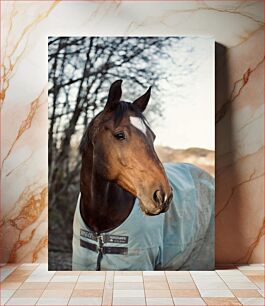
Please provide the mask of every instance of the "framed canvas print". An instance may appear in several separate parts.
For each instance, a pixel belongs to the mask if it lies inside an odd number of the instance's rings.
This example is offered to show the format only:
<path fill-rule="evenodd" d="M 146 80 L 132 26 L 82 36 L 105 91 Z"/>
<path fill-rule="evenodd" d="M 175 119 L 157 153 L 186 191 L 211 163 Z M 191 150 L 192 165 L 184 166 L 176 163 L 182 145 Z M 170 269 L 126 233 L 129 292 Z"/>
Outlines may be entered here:
<path fill-rule="evenodd" d="M 264 50 L 264 1 L 56 1 L 30 1 L 1 1 L 1 177 L 0 292 L 2 305 L 213 305 L 264 304 Z"/>
<path fill-rule="evenodd" d="M 49 110 L 48 153 L 49 159 L 49 270 L 60 270 L 96 271 L 103 270 L 151 271 L 156 270 L 214 270 L 214 240 L 215 187 L 214 180 L 215 133 L 214 126 L 214 39 L 207 37 L 58 37 L 48 38 Z"/>

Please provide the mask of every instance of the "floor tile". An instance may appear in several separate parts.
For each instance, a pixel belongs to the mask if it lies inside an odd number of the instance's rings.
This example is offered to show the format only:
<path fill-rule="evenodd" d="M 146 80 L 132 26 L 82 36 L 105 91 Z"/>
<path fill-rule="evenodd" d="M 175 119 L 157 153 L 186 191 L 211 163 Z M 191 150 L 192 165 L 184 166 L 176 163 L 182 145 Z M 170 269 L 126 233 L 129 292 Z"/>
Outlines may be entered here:
<path fill-rule="evenodd" d="M 42 294 L 43 290 L 37 289 L 20 289 L 18 290 L 14 293 L 13 298 L 39 298 Z"/>
<path fill-rule="evenodd" d="M 11 272 L 13 273 L 9 275 L 12 276 L 28 276 L 33 273 L 33 272 L 32 268 L 31 270 L 27 269 L 23 269 L 20 267 L 18 267 L 15 271 Z"/>
<path fill-rule="evenodd" d="M 192 274 L 191 272 L 191 277 L 194 279 L 199 279 L 203 280 L 210 279 L 220 279 L 220 275 L 218 273 L 210 274 L 201 274 L 203 273 L 197 274 Z M 199 271 L 202 272 L 204 271 Z"/>
<path fill-rule="evenodd" d="M 241 271 L 244 275 L 249 276 L 263 276 L 264 278 L 264 270 L 243 270 Z"/>
<path fill-rule="evenodd" d="M 113 291 L 108 289 L 104 289 L 103 293 L 102 302 L 102 306 L 108 306 L 112 305 L 112 303 Z"/>
<path fill-rule="evenodd" d="M 243 297 L 241 298 L 248 297 L 250 298 L 255 297 L 260 297 L 262 296 L 260 292 L 258 290 L 252 289 L 234 289 L 236 290 L 232 290 L 233 294 L 237 297 Z"/>
<path fill-rule="evenodd" d="M 105 277 L 107 278 L 105 279 L 110 278 L 114 278 L 115 272 L 113 271 L 106 271 Z M 100 272 L 99 270 L 98 272 Z"/>
<path fill-rule="evenodd" d="M 22 284 L 23 283 L 15 282 L 5 282 L 5 281 L 0 284 L 1 289 L 5 289 L 14 290 L 18 289 Z"/>
<path fill-rule="evenodd" d="M 28 277 L 29 276 L 19 275 L 15 275 L 13 274 L 14 272 L 11 274 L 6 278 L 5 277 L 5 282 L 21 282 L 21 283 L 25 281 Z"/>
<path fill-rule="evenodd" d="M 258 289 L 258 287 L 254 284 L 250 282 L 226 282 L 226 286 L 227 285 L 229 289 Z"/>
<path fill-rule="evenodd" d="M 228 289 L 225 283 L 223 282 L 203 282 L 197 283 L 196 281 L 196 286 L 201 290 L 205 289 L 206 291 L 206 289 L 219 290 L 224 290 Z"/>
<path fill-rule="evenodd" d="M 104 276 L 109 273 L 114 273 L 114 271 L 81 271 L 77 273 L 80 273 L 80 275 L 88 275 L 92 276 L 90 275 L 99 276 Z"/>
<path fill-rule="evenodd" d="M 41 298 L 70 298 L 72 291 L 73 290 L 44 290 L 41 296 Z"/>
<path fill-rule="evenodd" d="M 234 275 L 236 276 L 228 275 L 224 275 L 220 277 L 226 282 L 250 282 L 249 278 L 243 275 Z"/>
<path fill-rule="evenodd" d="M 105 281 L 104 285 L 104 289 L 111 289 L 112 290 L 114 286 L 114 283 L 111 281 Z"/>
<path fill-rule="evenodd" d="M 196 283 L 213 283 L 211 282 L 218 283 L 224 283 L 223 279 L 220 277 L 216 277 L 218 276 L 212 277 L 210 276 L 206 278 L 193 278 L 193 281 Z"/>
<path fill-rule="evenodd" d="M 103 289 L 74 289 L 72 293 L 72 297 L 102 297 L 103 295 Z"/>
<path fill-rule="evenodd" d="M 142 276 L 138 275 L 134 276 L 116 276 L 115 274 L 114 278 L 114 282 L 142 282 L 143 280 Z"/>
<path fill-rule="evenodd" d="M 264 298 L 238 298 L 241 304 L 244 305 L 252 305 L 256 306 L 257 305 L 262 305 L 264 306 Z"/>
<path fill-rule="evenodd" d="M 113 297 L 113 305 L 123 305 L 121 306 L 130 305 L 136 306 L 139 305 L 146 305 L 146 303 L 145 298 L 141 297 L 133 297 L 129 298 L 123 297 Z"/>
<path fill-rule="evenodd" d="M 158 297 L 165 298 L 169 298 L 171 297 L 171 293 L 170 290 L 156 290 L 149 289 L 145 290 L 145 296 L 148 297 L 153 298 Z"/>
<path fill-rule="evenodd" d="M 76 283 L 75 287 L 73 288 L 78 289 L 84 289 L 82 290 L 91 289 L 103 289 L 104 287 L 104 283 L 102 282 L 79 282 L 81 283 Z"/>
<path fill-rule="evenodd" d="M 157 298 L 146 298 L 146 304 L 151 306 L 160 305 L 174 305 L 172 298 L 164 298 L 161 297 Z"/>
<path fill-rule="evenodd" d="M 240 300 L 243 305 L 263 305 L 264 287 L 264 266 L 259 264 L 249 265 L 240 265 L 238 269 L 233 266 L 229 265 L 215 271 L 116 271 L 85 271 L 79 272 L 73 271 L 47 271 L 47 264 L 24 264 L 20 265 L 3 265 L 0 272 L 5 271 L 5 279 L 1 284 L 1 303 L 7 303 L 7 305 L 67 305 L 68 301 L 70 305 L 101 305 L 105 306 L 116 305 L 173 305 L 173 299 L 176 305 L 211 305 L 240 305 Z"/>
<path fill-rule="evenodd" d="M 188 276 L 167 276 L 167 281 L 170 282 L 193 282 L 193 280 L 191 276 L 187 275 Z"/>
<path fill-rule="evenodd" d="M 204 290 L 200 290 L 200 293 L 201 297 L 234 297 L 233 293 L 229 290 L 211 290 L 208 289 Z"/>
<path fill-rule="evenodd" d="M 138 282 L 140 283 L 114 283 L 113 286 L 114 289 L 122 289 L 124 290 L 129 289 L 133 290 L 144 289 L 144 283 L 142 282 Z"/>
<path fill-rule="evenodd" d="M 190 271 L 190 275 L 191 273 L 192 277 L 197 276 L 204 277 L 215 276 L 218 274 L 214 271 Z"/>
<path fill-rule="evenodd" d="M 26 280 L 25 282 L 48 282 L 52 279 L 53 275 L 46 275 L 42 276 L 36 275 L 30 275 Z"/>
<path fill-rule="evenodd" d="M 189 275 L 190 277 L 190 272 L 188 271 L 165 271 L 166 276 L 170 276 L 168 275 L 175 276 L 180 276 Z"/>
<path fill-rule="evenodd" d="M 264 290 L 258 290 L 258 291 L 262 297 L 265 297 L 264 292 Z"/>
<path fill-rule="evenodd" d="M 214 275 L 192 275 L 192 279 L 198 281 L 196 280 L 201 281 L 205 281 L 210 280 L 208 281 L 212 280 L 211 281 L 221 280 L 223 279 L 219 276 L 221 275 L 216 274 Z"/>
<path fill-rule="evenodd" d="M 129 297 L 127 298 L 136 297 L 143 297 L 144 299 L 145 295 L 144 290 L 113 290 L 113 298 L 118 297 Z"/>
<path fill-rule="evenodd" d="M 263 270 L 264 272 L 264 266 L 261 265 L 263 264 L 251 264 L 249 265 L 237 265 L 237 267 L 238 269 L 243 271 L 244 270 Z"/>
<path fill-rule="evenodd" d="M 247 279 L 252 282 L 264 282 L 264 276 L 258 275 L 249 276 L 251 275 L 247 276 Z"/>
<path fill-rule="evenodd" d="M 115 276 L 142 276 L 142 271 L 115 271 Z"/>
<path fill-rule="evenodd" d="M 34 276 L 51 276 L 55 275 L 56 271 L 49 271 L 41 266 L 38 267 L 33 271 L 31 275 Z"/>
<path fill-rule="evenodd" d="M 142 272 L 143 276 L 149 276 L 147 275 L 154 276 L 160 275 L 164 276 L 165 274 L 165 272 L 163 271 L 144 271 Z"/>
<path fill-rule="evenodd" d="M 69 282 L 73 282 L 77 281 L 78 277 L 77 275 L 72 275 L 74 276 L 68 275 L 64 276 L 60 275 L 55 275 L 51 280 L 51 282 L 61 282 L 59 283 L 65 282 L 63 283 Z"/>
<path fill-rule="evenodd" d="M 0 293 L 1 302 L 0 305 L 4 305 L 12 296 L 15 292 L 15 290 L 1 290 Z"/>
<path fill-rule="evenodd" d="M 84 297 L 74 297 L 69 300 L 68 305 L 79 305 L 77 306 L 86 305 L 91 305 L 95 306 L 97 305 L 101 305 L 102 301 L 102 298 L 98 298 L 88 297 L 90 298 Z"/>
<path fill-rule="evenodd" d="M 56 270 L 55 275 L 68 276 L 66 275 L 75 276 L 77 275 L 78 276 L 82 273 L 79 271 L 57 271 Z"/>
<path fill-rule="evenodd" d="M 39 265 L 40 264 L 32 263 L 26 263 L 19 265 L 20 270 L 21 269 L 28 270 L 32 270 L 32 271 L 36 269 Z"/>
<path fill-rule="evenodd" d="M 234 269 L 218 270 L 216 270 L 216 272 L 217 274 L 222 276 L 223 275 L 229 275 L 233 276 L 240 275 L 244 275 L 243 272 L 245 271 L 242 271 L 242 272 L 235 268 Z"/>
<path fill-rule="evenodd" d="M 199 291 L 196 289 L 175 289 L 171 290 L 172 297 L 186 298 L 187 297 L 200 297 Z"/>
<path fill-rule="evenodd" d="M 1 267 L 0 274 L 0 281 L 2 281 L 8 277 L 17 267 L 17 265 L 13 265 L 15 266 L 7 266 Z"/>
<path fill-rule="evenodd" d="M 177 305 L 206 305 L 202 298 L 173 298 L 174 304 Z"/>
<path fill-rule="evenodd" d="M 2 263 L 1 265 L 1 269 L 4 268 L 13 268 L 11 267 L 18 268 L 16 267 L 20 266 L 20 264 L 14 263 Z"/>
<path fill-rule="evenodd" d="M 165 276 L 158 275 L 156 276 L 144 276 L 143 278 L 144 282 L 166 282 L 167 280 Z"/>
<path fill-rule="evenodd" d="M 48 283 L 48 284 L 45 289 L 50 290 L 71 290 L 75 287 L 77 283 L 75 282 L 69 282 L 65 283 L 59 282 L 52 282 Z"/>
<path fill-rule="evenodd" d="M 58 298 L 40 298 L 38 301 L 36 305 L 57 305 L 59 306 L 68 305 L 69 298 L 62 298 L 56 297 Z"/>
<path fill-rule="evenodd" d="M 28 306 L 35 305 L 38 299 L 39 298 L 11 298 L 7 301 L 6 305 L 15 305 L 17 306 L 24 305 Z"/>
<path fill-rule="evenodd" d="M 202 299 L 207 303 L 207 305 L 217 306 L 226 305 L 224 306 L 231 305 L 241 305 L 237 298 L 231 298 L 211 297 L 206 297 Z"/>
<path fill-rule="evenodd" d="M 15 292 L 15 290 L 10 290 L 6 289 L 8 290 L 1 290 L 0 292 L 0 296 L 6 298 L 10 298 Z"/>
<path fill-rule="evenodd" d="M 171 290 L 174 289 L 197 289 L 197 288 L 195 284 L 196 283 L 183 283 L 176 282 L 172 283 L 169 283 L 169 286 Z"/>
<path fill-rule="evenodd" d="M 48 271 L 48 263 L 40 263 L 39 266 L 39 268 L 41 268 Z"/>
<path fill-rule="evenodd" d="M 162 290 L 169 289 L 168 284 L 167 282 L 146 282 L 148 283 L 144 283 L 144 288 L 147 289 L 155 289 Z"/>
<path fill-rule="evenodd" d="M 259 289 L 264 290 L 264 284 L 265 286 L 264 282 L 255 282 L 255 284 Z"/>
<path fill-rule="evenodd" d="M 29 282 L 24 282 L 19 288 L 19 289 L 36 290 L 36 289 L 43 290 L 46 288 L 49 283 L 47 282 L 37 282 L 33 283 Z"/>
<path fill-rule="evenodd" d="M 1 295 L 0 300 L 0 305 L 5 305 L 6 303 L 9 299 L 8 297 L 2 297 Z"/>
<path fill-rule="evenodd" d="M 105 275 L 97 275 L 99 276 L 93 275 L 80 275 L 78 279 L 78 282 L 104 282 L 105 280 Z"/>
<path fill-rule="evenodd" d="M 114 274 L 112 275 L 107 274 L 105 278 L 105 281 L 112 282 L 114 282 Z"/>
<path fill-rule="evenodd" d="M 36 270 L 32 272 L 34 273 L 31 273 L 29 277 L 32 278 L 30 277 L 35 278 L 47 278 L 51 279 L 54 275 L 55 277 L 55 272 L 43 271 L 36 269 Z"/>

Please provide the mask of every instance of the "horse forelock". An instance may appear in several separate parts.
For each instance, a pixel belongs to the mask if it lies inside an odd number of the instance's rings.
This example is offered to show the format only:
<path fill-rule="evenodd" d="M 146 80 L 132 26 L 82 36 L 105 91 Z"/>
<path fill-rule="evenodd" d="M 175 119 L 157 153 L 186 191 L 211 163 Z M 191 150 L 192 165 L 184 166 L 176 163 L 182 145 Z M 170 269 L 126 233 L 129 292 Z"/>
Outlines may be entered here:
<path fill-rule="evenodd" d="M 114 126 L 117 127 L 120 123 L 124 117 L 126 113 L 130 111 L 133 115 L 133 117 L 136 117 L 140 119 L 143 123 L 145 125 L 149 128 L 149 124 L 147 120 L 140 110 L 132 103 L 123 101 L 120 101 L 113 112 L 105 114 L 104 110 L 95 116 L 90 122 L 84 133 L 79 146 L 80 153 L 85 153 L 88 147 L 89 143 L 91 143 L 93 136 L 100 124 L 106 120 L 113 118 L 114 122 Z"/>
<path fill-rule="evenodd" d="M 114 122 L 115 126 L 118 126 L 123 118 L 124 118 L 125 115 L 129 110 L 132 114 L 133 112 L 133 116 L 140 118 L 145 124 L 148 124 L 146 119 L 144 115 L 142 113 L 133 103 L 122 101 L 120 101 L 120 102 L 117 106 L 114 113 Z"/>

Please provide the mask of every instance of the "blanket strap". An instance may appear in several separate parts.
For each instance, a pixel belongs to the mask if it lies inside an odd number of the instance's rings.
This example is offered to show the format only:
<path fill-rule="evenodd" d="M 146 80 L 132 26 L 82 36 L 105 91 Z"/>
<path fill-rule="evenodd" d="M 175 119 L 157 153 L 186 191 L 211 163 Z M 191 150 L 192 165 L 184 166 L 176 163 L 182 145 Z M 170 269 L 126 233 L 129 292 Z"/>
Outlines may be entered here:
<path fill-rule="evenodd" d="M 128 253 L 128 248 L 126 247 L 119 247 L 107 246 L 103 246 L 102 250 L 102 254 L 112 254 L 127 255 Z M 89 242 L 85 241 L 81 239 L 80 240 L 80 246 L 81 246 L 90 250 L 98 253 L 99 251 L 99 250 L 98 246 Z"/>
<path fill-rule="evenodd" d="M 126 255 L 128 254 L 128 248 L 126 247 L 121 247 L 107 246 L 103 246 L 103 242 L 102 245 L 100 242 L 99 246 L 96 245 L 81 239 L 80 240 L 80 246 L 88 249 L 97 253 L 98 253 L 96 269 L 98 271 L 100 271 L 101 267 L 101 261 L 104 253 L 105 254 L 109 254 Z"/>
<path fill-rule="evenodd" d="M 127 255 L 128 253 L 128 249 L 127 247 L 105 246 L 104 247 L 104 243 L 112 243 L 127 244 L 128 242 L 129 237 L 127 236 L 113 235 L 104 234 L 104 236 L 102 233 L 90 232 L 83 229 L 80 229 L 80 237 L 83 237 L 90 240 L 96 241 L 100 244 L 98 245 L 94 244 L 82 239 L 80 239 L 80 246 L 88 249 L 94 252 L 98 253 L 98 255 L 96 265 L 96 270 L 99 271 L 101 270 L 101 261 L 104 253 L 105 254 L 112 254 Z"/>

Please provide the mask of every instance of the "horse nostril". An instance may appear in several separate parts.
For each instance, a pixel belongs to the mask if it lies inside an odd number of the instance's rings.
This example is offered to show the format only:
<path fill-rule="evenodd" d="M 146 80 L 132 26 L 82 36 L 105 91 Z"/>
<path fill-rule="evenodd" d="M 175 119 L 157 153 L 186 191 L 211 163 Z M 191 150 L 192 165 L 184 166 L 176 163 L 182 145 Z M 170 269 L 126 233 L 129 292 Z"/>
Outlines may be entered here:
<path fill-rule="evenodd" d="M 156 190 L 153 195 L 153 198 L 156 204 L 161 205 L 163 204 L 164 200 L 164 198 L 162 194 L 159 190 Z"/>
<path fill-rule="evenodd" d="M 154 203 L 155 201 L 156 205 L 161 207 L 164 206 L 166 207 L 169 206 L 170 202 L 171 202 L 173 197 L 173 193 L 172 192 L 168 195 L 162 191 L 158 190 L 156 190 L 153 195 Z"/>
<path fill-rule="evenodd" d="M 158 195 L 159 191 L 158 190 L 154 192 L 153 197 L 154 201 L 157 203 L 159 200 L 159 196 Z"/>

